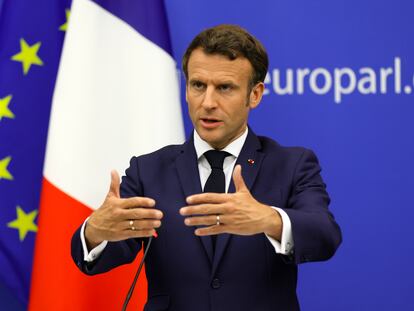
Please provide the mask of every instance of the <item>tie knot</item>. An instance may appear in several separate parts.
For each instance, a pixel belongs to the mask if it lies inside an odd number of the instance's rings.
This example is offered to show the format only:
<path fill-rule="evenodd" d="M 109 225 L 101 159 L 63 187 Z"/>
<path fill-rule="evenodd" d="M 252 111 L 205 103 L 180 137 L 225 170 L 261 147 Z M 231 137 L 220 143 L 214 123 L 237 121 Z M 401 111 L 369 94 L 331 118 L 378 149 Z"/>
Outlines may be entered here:
<path fill-rule="evenodd" d="M 223 170 L 223 165 L 224 159 L 228 156 L 230 156 L 230 153 L 223 151 L 214 150 L 210 150 L 204 153 L 204 154 L 212 169 L 214 169 L 214 168 Z"/>

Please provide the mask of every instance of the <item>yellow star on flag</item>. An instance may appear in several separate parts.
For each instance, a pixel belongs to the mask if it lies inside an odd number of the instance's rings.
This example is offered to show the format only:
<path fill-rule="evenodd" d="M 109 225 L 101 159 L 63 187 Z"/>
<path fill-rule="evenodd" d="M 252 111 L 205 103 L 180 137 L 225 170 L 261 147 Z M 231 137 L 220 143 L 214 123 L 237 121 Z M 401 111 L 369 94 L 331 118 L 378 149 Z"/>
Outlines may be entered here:
<path fill-rule="evenodd" d="M 8 106 L 12 98 L 12 95 L 9 95 L 3 98 L 0 98 L 0 122 L 2 118 L 5 117 L 13 119 L 15 116 L 12 111 L 8 108 Z"/>
<path fill-rule="evenodd" d="M 34 221 L 38 213 L 37 209 L 27 214 L 24 211 L 20 206 L 17 206 L 16 209 L 17 215 L 17 219 L 8 223 L 7 225 L 9 228 L 13 228 L 18 230 L 19 232 L 19 237 L 20 241 L 23 241 L 29 231 L 36 232 L 38 228 Z"/>
<path fill-rule="evenodd" d="M 13 180 L 13 176 L 11 174 L 8 170 L 7 168 L 12 158 L 10 156 L 7 157 L 0 160 L 0 179 L 2 179 Z"/>
<path fill-rule="evenodd" d="M 70 16 L 70 10 L 68 9 L 65 10 L 66 14 L 66 22 L 59 27 L 59 30 L 62 31 L 66 31 L 67 29 L 68 24 Z"/>
<path fill-rule="evenodd" d="M 37 42 L 37 43 L 31 46 L 28 45 L 26 41 L 22 38 L 20 40 L 21 52 L 14 55 L 13 55 L 11 59 L 22 63 L 24 75 L 26 75 L 32 65 L 37 65 L 41 66 L 43 65 L 43 61 L 38 57 L 37 53 L 41 45 L 41 42 Z"/>

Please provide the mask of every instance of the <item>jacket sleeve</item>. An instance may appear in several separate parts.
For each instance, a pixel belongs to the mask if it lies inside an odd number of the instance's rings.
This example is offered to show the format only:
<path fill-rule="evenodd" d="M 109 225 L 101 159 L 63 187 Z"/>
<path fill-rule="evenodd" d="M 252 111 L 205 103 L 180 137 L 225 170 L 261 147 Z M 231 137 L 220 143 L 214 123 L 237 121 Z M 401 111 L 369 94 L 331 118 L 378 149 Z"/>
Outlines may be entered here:
<path fill-rule="evenodd" d="M 80 235 L 81 225 L 72 237 L 71 250 L 72 257 L 79 269 L 86 274 L 92 275 L 106 272 L 120 265 L 132 262 L 135 258 L 142 246 L 142 242 L 146 242 L 148 239 L 131 239 L 115 242 L 109 242 L 103 251 L 97 259 L 89 263 L 84 260 L 84 255 Z M 120 187 L 120 193 L 122 198 L 125 198 L 143 195 L 142 187 L 139 176 L 138 169 L 138 158 L 134 157 L 130 160 L 130 165 L 122 179 Z"/>
<path fill-rule="evenodd" d="M 290 260 L 297 264 L 312 261 L 322 261 L 331 258 L 342 241 L 341 231 L 332 214 L 328 208 L 330 201 L 325 185 L 320 175 L 321 168 L 315 155 L 312 151 L 305 149 L 299 158 L 294 171 L 292 192 L 288 200 L 288 208 L 284 209 L 291 221 L 294 244 L 294 253 Z"/>

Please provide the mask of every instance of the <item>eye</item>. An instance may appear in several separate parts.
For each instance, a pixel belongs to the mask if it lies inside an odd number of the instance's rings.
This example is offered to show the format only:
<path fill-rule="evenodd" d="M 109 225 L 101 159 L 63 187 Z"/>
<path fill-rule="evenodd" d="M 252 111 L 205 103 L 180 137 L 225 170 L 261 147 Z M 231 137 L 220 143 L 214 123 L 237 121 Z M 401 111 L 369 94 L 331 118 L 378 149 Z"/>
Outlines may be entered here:
<path fill-rule="evenodd" d="M 191 81 L 190 84 L 191 87 L 196 90 L 203 90 L 205 85 L 200 81 Z"/>
<path fill-rule="evenodd" d="M 230 84 L 222 84 L 218 86 L 218 90 L 222 92 L 227 92 L 233 89 L 233 86 Z"/>

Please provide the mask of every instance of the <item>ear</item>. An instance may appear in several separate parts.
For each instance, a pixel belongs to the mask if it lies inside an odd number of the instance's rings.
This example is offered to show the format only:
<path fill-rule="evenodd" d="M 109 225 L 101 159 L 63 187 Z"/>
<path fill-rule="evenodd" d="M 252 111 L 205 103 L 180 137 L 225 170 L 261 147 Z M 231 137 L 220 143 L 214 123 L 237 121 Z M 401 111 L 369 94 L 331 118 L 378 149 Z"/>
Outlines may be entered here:
<path fill-rule="evenodd" d="M 263 82 L 259 82 L 253 87 L 250 93 L 249 102 L 249 107 L 252 109 L 256 108 L 259 104 L 262 98 L 264 91 L 264 89 L 265 87 Z"/>
<path fill-rule="evenodd" d="M 185 99 L 188 104 L 188 83 L 186 80 L 185 84 L 186 82 L 185 87 Z"/>

